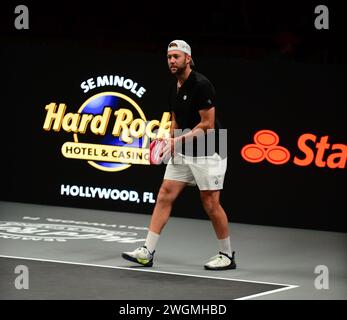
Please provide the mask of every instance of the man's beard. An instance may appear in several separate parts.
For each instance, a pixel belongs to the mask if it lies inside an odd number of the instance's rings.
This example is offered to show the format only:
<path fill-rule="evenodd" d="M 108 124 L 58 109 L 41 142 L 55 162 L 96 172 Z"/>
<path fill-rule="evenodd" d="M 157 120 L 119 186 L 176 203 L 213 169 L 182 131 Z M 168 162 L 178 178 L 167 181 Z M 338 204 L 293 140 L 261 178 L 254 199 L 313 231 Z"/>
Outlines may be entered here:
<path fill-rule="evenodd" d="M 174 75 L 178 76 L 182 75 L 185 71 L 187 67 L 187 64 L 186 63 L 184 64 L 180 67 L 176 67 L 176 72 L 172 73 Z"/>

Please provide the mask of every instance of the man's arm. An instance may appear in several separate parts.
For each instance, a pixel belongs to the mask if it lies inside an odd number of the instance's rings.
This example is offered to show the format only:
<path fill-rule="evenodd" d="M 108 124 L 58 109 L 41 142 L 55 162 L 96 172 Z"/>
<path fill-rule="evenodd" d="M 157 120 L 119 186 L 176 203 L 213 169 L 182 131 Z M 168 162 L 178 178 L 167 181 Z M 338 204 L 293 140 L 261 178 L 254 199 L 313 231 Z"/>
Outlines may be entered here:
<path fill-rule="evenodd" d="M 184 138 L 184 143 L 191 141 L 195 137 L 201 136 L 207 133 L 207 129 L 214 129 L 215 119 L 215 107 L 210 107 L 203 109 L 199 110 L 201 120 L 192 130 L 185 134 L 180 136 L 175 137 L 173 131 L 173 130 L 178 128 L 177 123 L 174 119 L 174 114 L 173 112 L 172 122 L 170 130 L 170 138 L 167 145 L 163 151 L 164 155 L 167 152 L 173 153 L 175 149 L 175 144 L 182 143 Z"/>
<path fill-rule="evenodd" d="M 178 125 L 176 121 L 175 113 L 172 110 L 171 115 L 171 122 L 170 133 L 170 137 L 173 138 L 174 136 L 174 130 L 177 129 L 178 129 Z"/>
<path fill-rule="evenodd" d="M 206 134 L 207 130 L 210 129 L 214 129 L 215 119 L 215 107 L 210 107 L 208 108 L 199 110 L 200 117 L 201 119 L 199 123 L 189 132 L 181 136 L 177 137 L 175 137 L 176 141 L 174 142 L 182 142 L 183 139 L 187 142 L 193 139 L 194 135 L 195 137 L 200 136 Z"/>
<path fill-rule="evenodd" d="M 207 130 L 210 129 L 214 129 L 215 113 L 215 107 L 212 107 L 208 108 L 199 110 L 200 117 L 200 121 L 192 130 L 185 134 L 179 137 L 177 137 L 179 142 L 183 140 L 181 139 L 185 139 L 185 141 L 189 141 L 194 137 L 200 136 L 201 135 L 206 134 Z"/>

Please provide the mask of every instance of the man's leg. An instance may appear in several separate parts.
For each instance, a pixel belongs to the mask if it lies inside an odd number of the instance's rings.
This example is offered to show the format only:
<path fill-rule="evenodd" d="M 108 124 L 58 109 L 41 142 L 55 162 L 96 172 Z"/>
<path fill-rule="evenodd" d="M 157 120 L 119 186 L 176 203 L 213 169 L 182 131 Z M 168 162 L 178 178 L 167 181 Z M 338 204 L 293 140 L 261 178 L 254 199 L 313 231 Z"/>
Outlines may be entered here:
<path fill-rule="evenodd" d="M 209 217 L 212 222 L 214 229 L 218 239 L 219 249 L 220 253 L 212 258 L 211 258 L 209 262 L 204 265 L 205 269 L 212 270 L 217 270 L 236 269 L 235 257 L 234 256 L 235 252 L 232 252 L 231 248 L 229 232 L 229 228 L 228 219 L 226 214 L 219 201 L 221 191 L 217 190 L 210 191 L 200 191 L 200 194 L 203 205 Z"/>
<path fill-rule="evenodd" d="M 202 202 L 204 208 L 209 217 L 212 222 L 214 229 L 218 239 L 226 239 L 229 235 L 229 230 L 228 219 L 226 214 L 219 201 L 220 197 L 220 190 L 214 190 L 210 191 L 208 190 L 206 191 L 200 191 L 200 195 Z"/>
<path fill-rule="evenodd" d="M 171 213 L 173 203 L 177 197 L 179 195 L 186 185 L 186 183 L 178 181 L 164 179 L 159 191 L 157 198 L 155 207 L 153 211 L 149 228 L 149 231 L 153 232 L 159 235 L 167 222 Z"/>
<path fill-rule="evenodd" d="M 177 197 L 187 184 L 179 181 L 164 179 L 158 194 L 155 207 L 153 211 L 150 224 L 149 229 L 146 240 L 144 246 L 138 248 L 131 252 L 124 252 L 121 256 L 127 260 L 138 263 L 144 266 L 151 267 L 153 264 L 153 258 L 155 249 L 161 232 L 168 220 L 170 215 L 173 203 Z"/>

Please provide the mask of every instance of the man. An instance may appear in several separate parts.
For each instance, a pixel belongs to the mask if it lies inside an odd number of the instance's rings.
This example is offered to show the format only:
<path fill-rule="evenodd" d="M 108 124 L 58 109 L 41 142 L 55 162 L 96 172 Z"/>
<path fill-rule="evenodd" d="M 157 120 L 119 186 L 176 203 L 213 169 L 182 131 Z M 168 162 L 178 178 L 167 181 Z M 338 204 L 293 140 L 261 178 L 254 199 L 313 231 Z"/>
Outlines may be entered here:
<path fill-rule="evenodd" d="M 172 118 L 170 137 L 163 153 L 173 155 L 166 168 L 163 182 L 159 191 L 155 207 L 153 212 L 145 245 L 131 252 L 124 252 L 121 257 L 148 267 L 153 266 L 153 258 L 156 246 L 161 232 L 169 218 L 173 203 L 186 185 L 197 185 L 200 191 L 201 200 L 204 208 L 212 222 L 219 244 L 219 254 L 211 258 L 204 266 L 208 270 L 236 269 L 235 258 L 231 248 L 227 215 L 220 204 L 220 191 L 223 187 L 223 183 L 226 169 L 226 158 L 222 159 L 219 154 L 207 147 L 208 152 L 203 144 L 203 149 L 198 142 L 207 137 L 213 129 L 219 129 L 215 114 L 215 89 L 205 76 L 191 69 L 194 64 L 192 59 L 190 46 L 184 40 L 174 40 L 169 44 L 167 54 L 168 65 L 171 73 L 176 79 L 169 96 Z M 188 128 L 193 130 L 185 130 L 178 136 L 174 133 L 179 129 L 186 129 Z"/>

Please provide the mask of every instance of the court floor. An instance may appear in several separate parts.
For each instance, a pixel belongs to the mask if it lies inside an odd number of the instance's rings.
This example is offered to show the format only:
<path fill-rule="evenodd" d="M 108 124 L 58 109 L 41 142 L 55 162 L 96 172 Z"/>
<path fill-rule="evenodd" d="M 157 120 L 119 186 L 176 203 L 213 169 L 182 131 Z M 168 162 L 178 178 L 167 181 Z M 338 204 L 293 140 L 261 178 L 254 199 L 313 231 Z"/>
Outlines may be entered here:
<path fill-rule="evenodd" d="M 178 299 L 197 300 L 239 300 L 338 299 L 347 299 L 347 234 L 331 232 L 230 223 L 232 246 L 236 253 L 237 270 L 213 271 L 204 270 L 203 265 L 209 258 L 217 253 L 217 242 L 210 221 L 171 217 L 161 236 L 156 251 L 154 265 L 151 269 L 139 266 L 121 258 L 121 253 L 136 248 L 144 243 L 150 216 L 141 214 L 37 205 L 24 203 L 0 202 L 0 299 L 91 299 L 138 300 L 147 299 L 174 300 Z M 17 289 L 18 278 L 28 272 L 27 284 L 22 281 L 22 286 L 27 285 L 28 289 Z"/>

